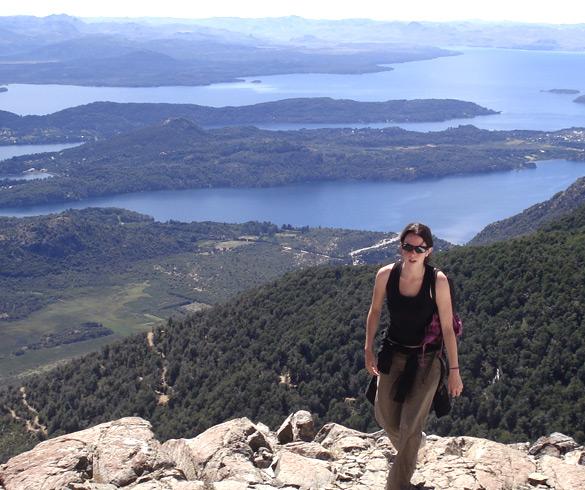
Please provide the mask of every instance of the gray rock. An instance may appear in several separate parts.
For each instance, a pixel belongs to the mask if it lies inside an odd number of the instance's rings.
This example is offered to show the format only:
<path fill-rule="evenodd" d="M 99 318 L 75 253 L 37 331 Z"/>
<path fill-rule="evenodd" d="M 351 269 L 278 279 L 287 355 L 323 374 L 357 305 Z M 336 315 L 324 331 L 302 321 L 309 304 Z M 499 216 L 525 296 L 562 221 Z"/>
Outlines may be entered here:
<path fill-rule="evenodd" d="M 1 469 L 0 475 L 6 490 L 65 488 L 73 484 L 82 484 L 86 482 L 108 484 L 120 486 L 133 482 L 139 475 L 151 471 L 154 466 L 160 444 L 154 437 L 150 423 L 140 418 L 130 417 L 98 425 L 88 429 L 42 442 L 31 450 L 11 458 Z"/>
<path fill-rule="evenodd" d="M 283 448 L 278 454 L 278 459 L 275 471 L 275 475 L 278 481 L 284 485 L 294 486 L 302 490 L 317 489 L 321 489 L 333 481 L 334 477 L 327 462 L 312 458 L 307 458 L 287 450 Z"/>
<path fill-rule="evenodd" d="M 546 436 L 540 437 L 529 449 L 528 454 L 538 456 L 548 455 L 550 456 L 559 457 L 578 448 L 580 446 L 572 438 L 561 433 L 556 432 Z"/>
<path fill-rule="evenodd" d="M 566 453 L 564 458 L 565 462 L 569 463 L 570 464 L 581 465 L 585 465 L 585 450 L 581 449 L 572 451 Z"/>
<path fill-rule="evenodd" d="M 326 424 L 312 442 L 298 440 L 282 445 L 276 443 L 276 435 L 266 427 L 244 418 L 232 420 L 211 428 L 193 439 L 170 440 L 161 446 L 153 437 L 148 422 L 137 418 L 127 418 L 43 442 L 31 451 L 15 457 L 0 467 L 0 490 L 68 489 L 73 490 L 113 490 L 120 487 L 135 490 L 333 490 L 371 490 L 384 487 L 395 452 L 384 432 L 366 434 L 335 424 Z M 507 445 L 473 437 L 448 437 L 428 436 L 426 445 L 419 453 L 419 460 L 413 479 L 413 484 L 437 490 L 528 490 L 532 489 L 585 490 L 585 449 L 560 433 L 539 440 L 531 449 L 536 452 L 537 457 L 528 454 L 526 444 Z M 548 455 L 547 451 L 555 452 L 555 456 Z M 292 416 L 290 427 L 295 427 Z"/>
<path fill-rule="evenodd" d="M 277 432 L 276 432 L 279 444 L 286 444 L 294 441 L 294 435 L 292 419 L 295 414 L 290 414 L 281 425 Z"/>
<path fill-rule="evenodd" d="M 529 474 L 527 478 L 529 483 L 533 485 L 547 485 L 548 487 L 548 477 L 541 473 L 535 472 L 530 474 Z"/>
<path fill-rule="evenodd" d="M 413 484 L 420 484 L 431 483 L 438 489 L 500 490 L 506 488 L 519 488 L 523 485 L 528 485 L 528 475 L 537 471 L 536 464 L 530 460 L 525 453 L 502 444 L 482 439 L 470 437 L 457 437 L 455 438 L 442 438 L 437 441 L 428 441 L 427 446 L 419 452 L 419 464 L 413 478 Z"/>
<path fill-rule="evenodd" d="M 540 472 L 548 477 L 549 485 L 556 490 L 585 490 L 585 466 L 571 464 L 553 456 L 544 455 L 539 458 Z"/>
<path fill-rule="evenodd" d="M 69 490 L 116 490 L 120 487 L 110 484 L 104 484 L 87 482 L 85 483 L 73 483 L 68 485 L 67 488 Z"/>
<path fill-rule="evenodd" d="M 333 456 L 331 452 L 323 447 L 322 445 L 316 442 L 311 442 L 297 441 L 286 444 L 284 447 L 288 450 L 295 453 L 305 457 L 313 458 L 318 459 L 329 461 L 333 459 Z"/>
<path fill-rule="evenodd" d="M 225 422 L 209 429 L 192 439 L 169 440 L 162 445 L 162 451 L 165 457 L 174 461 L 177 468 L 181 470 L 189 480 L 197 480 L 220 481 L 226 479 L 231 479 L 249 482 L 261 482 L 265 479 L 262 474 L 253 464 L 254 456 L 254 449 L 264 447 L 271 450 L 270 444 L 254 424 L 246 417 Z"/>
<path fill-rule="evenodd" d="M 264 469 L 270 467 L 273 461 L 274 456 L 272 452 L 262 446 L 258 451 L 254 457 L 253 462 L 256 467 Z"/>
<path fill-rule="evenodd" d="M 124 486 L 135 481 L 142 474 L 151 472 L 154 468 L 160 448 L 160 444 L 152 432 L 150 423 L 140 418 L 125 418 L 113 422 L 101 428 L 98 440 L 93 455 L 93 480 L 97 483 L 109 483 L 119 486 Z"/>
<path fill-rule="evenodd" d="M 280 443 L 284 444 L 300 440 L 310 442 L 315 436 L 313 416 L 308 411 L 300 410 L 288 416 L 277 431 L 276 435 Z"/>
<path fill-rule="evenodd" d="M 381 438 L 384 442 L 388 441 L 387 437 L 383 436 L 378 432 L 371 434 L 364 433 L 333 423 L 324 425 L 315 437 L 315 442 L 319 443 L 325 448 L 330 450 L 333 454 L 335 458 L 341 458 L 347 452 L 368 450 L 375 446 Z"/>

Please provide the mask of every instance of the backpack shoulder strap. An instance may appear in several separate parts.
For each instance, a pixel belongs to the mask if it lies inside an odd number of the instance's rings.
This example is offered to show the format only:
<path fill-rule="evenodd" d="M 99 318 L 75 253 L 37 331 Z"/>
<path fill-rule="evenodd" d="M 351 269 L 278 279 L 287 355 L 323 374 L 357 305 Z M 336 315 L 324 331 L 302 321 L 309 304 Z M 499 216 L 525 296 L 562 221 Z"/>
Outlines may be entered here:
<path fill-rule="evenodd" d="M 434 302 L 436 308 L 436 281 L 437 275 L 439 271 L 437 268 L 433 267 L 433 273 L 431 274 L 430 281 L 430 286 L 431 298 L 432 298 Z"/>
<path fill-rule="evenodd" d="M 400 274 L 402 266 L 402 262 L 397 260 L 392 268 L 387 282 L 386 287 L 387 298 L 389 298 L 392 291 L 395 291 L 398 286 L 398 283 L 400 278 Z"/>
<path fill-rule="evenodd" d="M 436 307 L 436 280 L 439 270 L 440 269 L 434 268 L 433 274 L 431 277 L 431 284 L 430 286 L 431 290 L 431 296 L 434 301 Z M 455 293 L 453 283 L 451 277 L 447 276 L 449 288 L 451 299 L 451 303 L 453 311 L 455 312 L 455 299 L 454 295 Z"/>

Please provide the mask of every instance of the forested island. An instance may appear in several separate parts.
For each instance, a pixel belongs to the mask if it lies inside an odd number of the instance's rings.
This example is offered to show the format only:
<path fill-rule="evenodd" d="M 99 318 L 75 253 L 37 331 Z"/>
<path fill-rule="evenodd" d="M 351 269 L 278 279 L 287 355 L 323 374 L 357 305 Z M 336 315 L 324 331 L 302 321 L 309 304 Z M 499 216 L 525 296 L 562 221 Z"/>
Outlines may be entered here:
<path fill-rule="evenodd" d="M 430 122 L 497 114 L 498 113 L 471 102 L 449 99 L 392 100 L 383 102 L 363 102 L 351 100 L 338 100 L 326 97 L 288 99 L 245 106 L 215 107 L 185 104 L 98 102 L 66 109 L 49 115 L 31 115 L 23 116 L 0 110 L 0 144 L 42 144 L 101 139 L 158 123 L 170 118 L 185 118 L 200 126 L 207 127 L 284 123 L 305 123 L 310 124 Z"/>
<path fill-rule="evenodd" d="M 0 93 L 3 93 L 8 91 L 8 88 L 4 87 L 0 87 Z"/>
<path fill-rule="evenodd" d="M 205 130 L 185 119 L 170 119 L 161 124 L 51 154 L 25 155 L 0 162 L 0 174 L 13 175 L 34 169 L 44 169 L 55 177 L 40 180 L 14 181 L 0 186 L 0 207 L 13 207 L 37 204 L 78 201 L 85 198 L 148 190 L 172 190 L 209 187 L 258 187 L 310 182 L 341 180 L 363 180 L 412 181 L 423 178 L 435 178 L 450 175 L 498 171 L 533 167 L 538 160 L 557 158 L 585 160 L 585 130 L 575 129 L 552 132 L 526 131 L 487 131 L 469 125 L 437 132 L 422 133 L 395 128 L 373 129 L 327 129 L 288 131 L 266 131 L 250 127 L 239 127 Z"/>
<path fill-rule="evenodd" d="M 553 88 L 554 89 L 544 90 L 542 91 L 555 94 L 568 94 L 566 95 L 576 94 L 580 93 L 580 90 L 573 89 Z"/>
<path fill-rule="evenodd" d="M 577 103 L 581 103 L 585 104 L 585 95 L 581 95 L 583 96 L 580 96 L 573 100 Z"/>
<path fill-rule="evenodd" d="M 276 281 L 182 320 L 174 320 L 150 333 L 135 336 L 42 375 L 32 376 L 1 392 L 0 461 L 35 444 L 38 436 L 24 426 L 32 415 L 22 401 L 24 389 L 28 403 L 38 411 L 39 423 L 46 426 L 51 437 L 131 414 L 149 418 L 160 439 L 188 437 L 229 418 L 245 416 L 277 428 L 284 416 L 301 408 L 313 412 L 319 422 L 338 422 L 364 431 L 377 428 L 370 405 L 362 398 L 368 375 L 363 368 L 364 325 L 377 266 L 324 266 L 293 272 Z M 459 247 L 434 256 L 434 262 L 454 279 L 458 310 L 466 324 L 459 351 L 465 390 L 448 417 L 430 420 L 432 433 L 489 437 L 504 442 L 518 442 L 558 431 L 585 442 L 585 332 L 582 327 L 585 301 L 585 269 L 585 207 L 580 208 L 531 235 L 487 246 Z"/>

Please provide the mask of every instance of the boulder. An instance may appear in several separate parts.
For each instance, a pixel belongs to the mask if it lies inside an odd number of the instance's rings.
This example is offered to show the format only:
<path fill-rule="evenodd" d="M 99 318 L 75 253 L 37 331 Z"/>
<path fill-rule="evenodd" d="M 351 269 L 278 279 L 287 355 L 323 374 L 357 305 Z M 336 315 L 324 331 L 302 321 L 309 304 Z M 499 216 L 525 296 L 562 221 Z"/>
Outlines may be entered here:
<path fill-rule="evenodd" d="M 255 455 L 263 448 L 267 449 L 272 452 L 271 445 L 261 431 L 247 418 L 239 418 L 220 424 L 209 429 L 192 439 L 169 440 L 162 445 L 162 453 L 166 459 L 170 459 L 175 462 L 177 468 L 183 472 L 188 480 L 200 480 L 217 481 L 228 479 L 250 482 L 264 482 L 264 477 L 258 468 L 254 466 Z"/>
<path fill-rule="evenodd" d="M 313 418 L 310 412 L 304 410 L 300 410 L 288 416 L 277 431 L 276 435 L 280 444 L 284 444 L 299 440 L 306 441 L 312 441 L 315 435 Z"/>
<path fill-rule="evenodd" d="M 152 432 L 150 423 L 140 418 L 126 418 L 111 423 L 100 429 L 100 435 L 93 454 L 93 480 L 97 483 L 109 483 L 119 486 L 124 486 L 134 481 L 143 474 L 153 471 L 161 445 L 155 438 Z"/>
<path fill-rule="evenodd" d="M 565 462 L 572 464 L 579 465 L 584 465 L 585 467 L 585 450 L 581 449 L 572 451 L 566 453 L 564 458 Z"/>
<path fill-rule="evenodd" d="M 528 454 L 539 457 L 545 455 L 559 457 L 578 448 L 579 446 L 574 439 L 561 433 L 556 432 L 546 436 L 540 437 L 529 449 Z"/>
<path fill-rule="evenodd" d="M 295 453 L 305 457 L 324 460 L 329 461 L 333 459 L 333 456 L 331 452 L 323 447 L 322 445 L 316 442 L 311 442 L 297 441 L 286 444 L 284 447 L 288 450 Z"/>
<path fill-rule="evenodd" d="M 540 472 L 548 477 L 549 486 L 557 490 L 585 490 L 585 466 L 570 464 L 554 456 L 544 455 L 539 459 Z"/>
<path fill-rule="evenodd" d="M 42 442 L 33 449 L 12 458 L 0 469 L 0 478 L 6 490 L 37 489 L 41 490 L 66 487 L 87 482 L 120 486 L 131 483 L 144 473 L 151 471 L 154 467 L 161 444 L 154 438 L 149 421 L 136 417 L 130 417 L 98 425 L 88 429 Z"/>
<path fill-rule="evenodd" d="M 428 482 L 438 489 L 499 490 L 503 488 L 518 488 L 528 484 L 528 475 L 537 471 L 536 463 L 530 461 L 525 452 L 517 450 L 506 445 L 487 440 L 470 437 L 456 437 L 454 438 L 441 438 L 436 441 L 428 441 L 427 446 L 419 452 L 419 464 L 412 479 L 413 483 L 423 485 Z"/>
<path fill-rule="evenodd" d="M 286 449 L 282 449 L 278 454 L 274 471 L 276 478 L 280 484 L 293 486 L 302 490 L 317 489 L 323 489 L 335 479 L 328 463 L 324 461 L 312 458 L 307 458 Z"/>
<path fill-rule="evenodd" d="M 370 434 L 360 432 L 356 430 L 350 429 L 335 423 L 329 423 L 322 427 L 322 428 L 315 437 L 315 442 L 319 443 L 325 448 L 331 451 L 337 458 L 341 457 L 347 452 L 355 450 L 367 450 L 373 447 L 378 439 L 385 435 L 380 431 Z"/>

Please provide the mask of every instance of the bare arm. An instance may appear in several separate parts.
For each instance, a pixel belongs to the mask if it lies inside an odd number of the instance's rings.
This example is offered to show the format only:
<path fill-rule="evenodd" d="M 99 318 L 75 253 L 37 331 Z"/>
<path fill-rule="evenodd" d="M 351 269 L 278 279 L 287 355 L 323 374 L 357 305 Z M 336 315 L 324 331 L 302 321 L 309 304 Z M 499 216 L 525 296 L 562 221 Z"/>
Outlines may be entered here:
<path fill-rule="evenodd" d="M 448 389 L 450 394 L 454 396 L 459 396 L 463 388 L 463 384 L 460 375 L 458 359 L 458 354 L 456 337 L 453 328 L 453 314 L 451 298 L 451 294 L 447 278 L 442 272 L 438 272 L 436 280 L 436 299 L 443 337 L 447 353 L 449 368 Z"/>
<path fill-rule="evenodd" d="M 376 334 L 378 327 L 385 296 L 386 286 L 393 264 L 380 269 L 377 273 L 372 298 L 371 305 L 368 314 L 366 324 L 365 357 L 365 366 L 369 373 L 375 375 L 379 375 L 376 359 L 374 352 L 374 343 Z"/>

